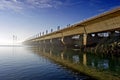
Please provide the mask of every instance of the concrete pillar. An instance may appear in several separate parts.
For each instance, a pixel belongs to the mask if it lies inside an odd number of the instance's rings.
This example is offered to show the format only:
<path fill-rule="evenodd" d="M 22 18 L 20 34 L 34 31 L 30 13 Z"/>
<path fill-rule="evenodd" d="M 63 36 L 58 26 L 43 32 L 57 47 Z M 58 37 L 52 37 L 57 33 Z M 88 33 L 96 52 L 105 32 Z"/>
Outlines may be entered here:
<path fill-rule="evenodd" d="M 50 48 L 52 45 L 52 39 L 47 39 L 49 40 L 45 40 L 45 44 L 44 44 L 46 48 Z"/>
<path fill-rule="evenodd" d="M 64 37 L 61 37 L 61 41 L 64 46 L 65 46 Z"/>
<path fill-rule="evenodd" d="M 94 47 L 105 37 L 101 37 L 97 34 L 99 33 L 92 33 L 90 34 L 83 34 L 83 45 L 87 47 Z"/>
<path fill-rule="evenodd" d="M 52 39 L 52 46 L 55 47 L 63 47 L 63 42 L 62 44 L 61 38 L 56 38 Z"/>
<path fill-rule="evenodd" d="M 79 35 L 79 45 L 80 45 L 84 44 L 82 43 L 83 41 L 83 36 L 81 35 Z"/>
<path fill-rule="evenodd" d="M 83 36 L 83 45 L 86 46 L 87 44 L 87 34 L 84 33 Z"/>

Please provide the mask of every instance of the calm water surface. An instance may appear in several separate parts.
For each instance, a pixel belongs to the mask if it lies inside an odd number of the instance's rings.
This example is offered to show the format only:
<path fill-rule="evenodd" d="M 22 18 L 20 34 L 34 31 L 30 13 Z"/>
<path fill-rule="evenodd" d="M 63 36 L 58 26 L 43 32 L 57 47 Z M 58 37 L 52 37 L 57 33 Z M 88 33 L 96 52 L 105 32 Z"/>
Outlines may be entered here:
<path fill-rule="evenodd" d="M 33 51 L 33 53 L 37 54 L 39 56 L 47 56 L 47 58 L 51 59 L 53 61 L 58 64 L 67 65 L 76 64 L 75 65 L 74 67 L 78 69 L 76 70 L 82 71 L 87 74 L 91 74 L 90 75 L 95 77 L 95 75 L 98 80 L 102 79 L 105 80 L 120 80 L 120 58 L 119 56 L 115 56 L 112 54 L 107 55 L 107 54 L 103 53 L 105 54 L 99 53 L 89 53 L 81 52 L 80 50 L 76 49 L 69 49 L 57 48 L 57 47 L 53 49 L 54 48 L 48 47 L 43 48 L 39 47 L 32 47 L 34 48 L 29 49 Z M 86 78 L 89 79 L 91 78 Z M 67 64 L 66 63 L 67 60 Z M 78 79 L 80 79 L 79 77 Z M 91 80 L 93 80 L 92 78 Z"/>
<path fill-rule="evenodd" d="M 55 63 L 50 60 L 43 57 L 37 54 L 32 50 L 31 50 L 26 47 L 0 47 L 0 80 L 86 80 L 90 79 L 89 77 L 82 74 L 78 74 L 74 72 L 73 72 L 70 70 L 66 69 L 63 67 Z M 76 56 L 75 56 L 72 58 L 76 61 L 79 61 L 76 58 L 78 57 Z"/>

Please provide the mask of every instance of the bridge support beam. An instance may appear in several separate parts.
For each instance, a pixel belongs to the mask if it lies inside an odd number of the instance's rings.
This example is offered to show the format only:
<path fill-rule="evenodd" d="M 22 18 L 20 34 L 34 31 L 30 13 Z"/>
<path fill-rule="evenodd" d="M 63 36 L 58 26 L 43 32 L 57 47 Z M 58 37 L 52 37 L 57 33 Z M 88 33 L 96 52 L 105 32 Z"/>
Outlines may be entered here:
<path fill-rule="evenodd" d="M 86 46 L 87 44 L 87 34 L 83 34 L 83 46 Z"/>
<path fill-rule="evenodd" d="M 52 39 L 51 43 L 53 47 L 64 47 L 63 42 L 62 44 L 61 38 L 56 38 Z"/>

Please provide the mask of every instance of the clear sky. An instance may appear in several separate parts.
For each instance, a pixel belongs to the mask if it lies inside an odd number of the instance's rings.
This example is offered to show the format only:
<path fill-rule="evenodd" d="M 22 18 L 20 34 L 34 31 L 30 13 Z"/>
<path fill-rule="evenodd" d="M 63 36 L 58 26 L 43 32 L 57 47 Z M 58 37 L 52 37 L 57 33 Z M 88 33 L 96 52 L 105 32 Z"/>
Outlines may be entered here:
<path fill-rule="evenodd" d="M 60 26 L 62 28 L 66 27 L 67 24 L 73 24 L 81 21 L 91 17 L 99 14 L 106 11 L 118 6 L 120 6 L 120 0 L 0 0 L 0 44 L 11 44 L 13 41 L 13 35 L 17 36 L 17 41 L 22 41 L 31 36 L 33 36 L 38 33 L 48 30 L 49 33 L 51 28 L 55 31 L 57 28 L 57 26 Z"/>

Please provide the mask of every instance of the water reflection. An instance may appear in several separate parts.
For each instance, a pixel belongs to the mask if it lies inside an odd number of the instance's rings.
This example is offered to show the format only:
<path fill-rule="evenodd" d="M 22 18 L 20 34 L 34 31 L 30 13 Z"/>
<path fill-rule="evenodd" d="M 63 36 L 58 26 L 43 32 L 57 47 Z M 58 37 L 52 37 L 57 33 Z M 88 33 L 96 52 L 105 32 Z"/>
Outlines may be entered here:
<path fill-rule="evenodd" d="M 84 53 L 83 56 L 83 65 L 87 66 L 85 65 L 87 65 L 87 60 L 86 53 Z"/>
<path fill-rule="evenodd" d="M 83 65 L 91 68 L 95 68 L 99 70 L 106 71 L 109 73 L 116 74 L 119 76 L 120 74 L 120 65 L 119 61 L 120 63 L 120 58 L 118 57 L 109 57 L 105 55 L 101 54 L 84 53 L 82 53 L 82 52 L 78 50 L 64 49 L 57 49 L 59 48 L 55 49 L 51 48 L 46 48 L 34 47 L 33 51 L 38 54 L 42 53 L 45 54 L 49 55 L 49 56 L 53 57 L 53 56 L 62 60 L 65 60 L 70 62 L 75 63 L 79 65 Z"/>
<path fill-rule="evenodd" d="M 74 73 L 74 72 L 63 67 L 61 67 L 61 65 L 53 63 L 54 62 L 48 59 L 49 58 L 45 58 L 41 55 L 44 54 L 51 56 L 55 56 L 57 58 L 55 59 L 60 58 L 61 60 L 65 60 L 65 56 L 67 56 L 66 54 L 66 50 L 60 50 L 54 51 L 54 49 L 44 49 L 39 47 L 35 48 L 27 47 L 0 47 L 0 80 L 90 80 L 92 79 L 88 76 L 82 74 Z"/>

